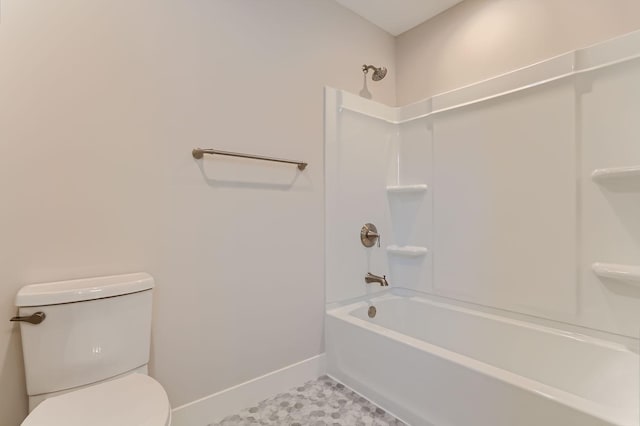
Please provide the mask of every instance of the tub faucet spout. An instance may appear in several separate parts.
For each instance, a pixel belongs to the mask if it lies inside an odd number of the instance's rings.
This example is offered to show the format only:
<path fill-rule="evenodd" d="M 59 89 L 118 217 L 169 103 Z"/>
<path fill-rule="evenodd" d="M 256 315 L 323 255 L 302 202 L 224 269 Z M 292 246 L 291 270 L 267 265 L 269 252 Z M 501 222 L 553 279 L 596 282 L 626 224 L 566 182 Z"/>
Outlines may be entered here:
<path fill-rule="evenodd" d="M 379 285 L 384 287 L 389 285 L 386 279 L 386 275 L 380 276 L 375 275 L 369 272 L 365 277 L 365 282 L 368 284 L 374 283 L 378 283 Z"/>

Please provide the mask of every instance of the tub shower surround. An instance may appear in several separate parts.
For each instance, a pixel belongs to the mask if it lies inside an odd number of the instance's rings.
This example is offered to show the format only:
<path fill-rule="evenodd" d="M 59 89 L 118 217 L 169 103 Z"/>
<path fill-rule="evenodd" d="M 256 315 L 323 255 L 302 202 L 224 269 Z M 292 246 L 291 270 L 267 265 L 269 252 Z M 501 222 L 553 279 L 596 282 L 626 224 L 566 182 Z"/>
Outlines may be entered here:
<path fill-rule="evenodd" d="M 325 103 L 326 279 L 327 314 L 326 335 L 328 373 L 413 425 L 494 426 L 530 425 L 571 426 L 600 425 L 637 426 L 640 422 L 640 359 L 638 355 L 640 325 L 640 184 L 640 120 L 640 31 L 555 58 L 404 107 L 393 108 L 327 87 Z M 356 235 L 364 223 L 376 224 L 383 247 L 363 247 Z M 388 276 L 393 301 L 384 299 L 385 289 L 363 283 L 367 272 Z M 366 315 L 371 303 L 378 309 L 374 319 Z"/>
<path fill-rule="evenodd" d="M 237 414 L 226 417 L 219 423 L 209 426 L 243 426 L 247 425 L 302 426 L 319 425 L 342 426 L 399 426 L 405 424 L 370 402 L 327 376 L 323 376 L 318 379 L 261 402 L 256 406 L 248 408 Z"/>

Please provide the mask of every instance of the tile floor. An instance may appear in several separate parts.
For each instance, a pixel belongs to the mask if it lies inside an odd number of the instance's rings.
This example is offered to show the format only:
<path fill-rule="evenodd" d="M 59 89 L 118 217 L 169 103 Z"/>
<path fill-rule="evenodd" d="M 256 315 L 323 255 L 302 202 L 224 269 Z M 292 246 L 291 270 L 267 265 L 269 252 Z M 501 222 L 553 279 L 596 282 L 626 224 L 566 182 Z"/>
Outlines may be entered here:
<path fill-rule="evenodd" d="M 233 426 L 256 425 L 293 426 L 385 426 L 405 425 L 400 421 L 372 403 L 351 391 L 341 384 L 326 376 L 322 376 L 301 386 L 261 402 L 256 406 L 248 408 L 235 415 L 228 416 L 219 423 L 210 426 Z"/>

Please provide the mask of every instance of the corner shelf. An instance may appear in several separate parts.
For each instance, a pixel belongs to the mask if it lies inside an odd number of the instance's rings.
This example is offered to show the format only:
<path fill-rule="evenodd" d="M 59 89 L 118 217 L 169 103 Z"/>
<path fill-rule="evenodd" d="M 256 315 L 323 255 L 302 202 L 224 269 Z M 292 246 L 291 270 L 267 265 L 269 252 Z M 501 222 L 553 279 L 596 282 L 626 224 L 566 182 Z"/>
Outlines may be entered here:
<path fill-rule="evenodd" d="M 612 182 L 617 182 L 636 181 L 640 183 L 640 165 L 638 166 L 608 168 L 598 169 L 594 170 L 591 176 L 594 182 L 602 184 Z"/>
<path fill-rule="evenodd" d="M 403 185 L 387 186 L 387 193 L 415 193 L 426 192 L 428 188 L 426 184 L 415 184 L 413 185 Z"/>
<path fill-rule="evenodd" d="M 412 246 L 402 246 L 392 245 L 387 247 L 387 253 L 407 257 L 418 257 L 426 255 L 428 251 L 426 247 Z"/>
<path fill-rule="evenodd" d="M 604 263 L 599 263 L 597 262 L 592 264 L 592 269 L 595 274 L 600 277 L 609 278 L 627 282 L 636 286 L 640 286 L 640 266 L 634 265 L 627 265 Z"/>

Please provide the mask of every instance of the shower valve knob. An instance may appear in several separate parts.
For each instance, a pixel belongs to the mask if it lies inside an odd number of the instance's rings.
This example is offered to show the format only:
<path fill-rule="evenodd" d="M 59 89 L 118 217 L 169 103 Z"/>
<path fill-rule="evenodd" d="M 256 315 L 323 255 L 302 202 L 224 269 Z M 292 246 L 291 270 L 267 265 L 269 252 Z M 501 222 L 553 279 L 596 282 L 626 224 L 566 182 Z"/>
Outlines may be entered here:
<path fill-rule="evenodd" d="M 366 247 L 372 247 L 377 243 L 378 247 L 380 247 L 380 236 L 375 225 L 371 223 L 366 223 L 361 229 L 360 237 L 362 244 Z"/>

